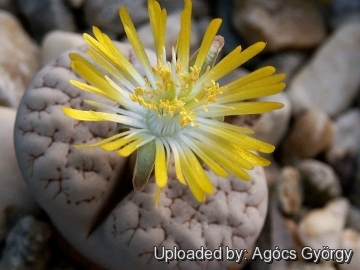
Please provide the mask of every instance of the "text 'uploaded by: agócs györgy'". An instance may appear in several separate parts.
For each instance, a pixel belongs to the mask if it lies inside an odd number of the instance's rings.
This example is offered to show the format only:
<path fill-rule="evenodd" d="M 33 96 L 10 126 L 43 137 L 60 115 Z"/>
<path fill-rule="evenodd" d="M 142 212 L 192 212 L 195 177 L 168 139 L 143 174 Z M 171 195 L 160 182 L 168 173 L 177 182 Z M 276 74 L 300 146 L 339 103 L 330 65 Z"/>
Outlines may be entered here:
<path fill-rule="evenodd" d="M 183 250 L 176 247 L 170 249 L 154 247 L 154 257 L 158 260 L 168 263 L 172 261 L 186 261 L 184 260 L 195 261 L 216 260 L 221 261 L 226 260 L 240 263 L 244 260 L 248 261 L 251 260 L 261 260 L 269 264 L 275 261 L 285 260 L 286 261 L 297 261 L 300 257 L 306 260 L 311 261 L 317 264 L 322 260 L 327 261 L 333 261 L 341 264 L 345 263 L 350 264 L 354 251 L 350 249 L 331 249 L 327 246 L 325 246 L 321 249 L 314 249 L 308 246 L 303 247 L 300 252 L 300 255 L 295 249 L 281 249 L 277 246 L 273 249 L 268 249 L 262 250 L 258 247 L 255 248 L 252 254 L 245 249 L 232 249 L 228 247 L 220 247 L 216 249 L 207 249 L 202 246 L 198 249 L 194 250 Z"/>

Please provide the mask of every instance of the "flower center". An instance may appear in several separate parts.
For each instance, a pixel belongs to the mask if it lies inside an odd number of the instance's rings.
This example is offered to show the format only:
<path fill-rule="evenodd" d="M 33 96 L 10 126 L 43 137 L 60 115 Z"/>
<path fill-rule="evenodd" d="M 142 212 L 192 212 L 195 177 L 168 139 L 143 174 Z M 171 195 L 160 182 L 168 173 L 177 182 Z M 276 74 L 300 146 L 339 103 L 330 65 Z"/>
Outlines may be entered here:
<path fill-rule="evenodd" d="M 153 134 L 158 137 L 172 137 L 176 136 L 178 132 L 179 132 L 183 129 L 182 128 L 178 119 L 180 117 L 168 116 L 159 116 L 156 112 L 152 111 L 149 111 L 147 117 L 147 124 L 149 131 Z"/>
<path fill-rule="evenodd" d="M 200 108 L 207 111 L 206 105 L 210 103 L 216 102 L 216 96 L 222 92 L 223 88 L 213 81 L 205 83 L 202 86 L 197 83 L 200 77 L 200 69 L 195 65 L 190 67 L 189 70 L 184 71 L 180 63 L 175 60 L 165 63 L 159 60 L 156 66 L 152 68 L 155 83 L 151 83 L 147 79 L 145 86 L 137 87 L 134 89 L 134 93 L 130 95 L 131 100 L 138 103 L 152 112 L 148 120 L 156 126 L 153 131 L 157 134 L 162 134 L 174 132 L 188 125 L 195 126 L 196 110 Z M 194 90 L 198 93 L 194 96 L 193 94 Z M 155 121 L 155 115 L 158 120 Z"/>

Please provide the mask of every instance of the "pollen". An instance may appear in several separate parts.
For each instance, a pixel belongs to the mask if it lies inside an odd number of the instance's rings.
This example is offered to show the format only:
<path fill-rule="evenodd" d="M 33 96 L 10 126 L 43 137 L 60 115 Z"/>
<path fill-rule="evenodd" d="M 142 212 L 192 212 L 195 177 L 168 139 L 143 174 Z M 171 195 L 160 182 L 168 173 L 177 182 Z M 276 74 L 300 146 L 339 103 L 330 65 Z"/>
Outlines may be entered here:
<path fill-rule="evenodd" d="M 131 100 L 138 103 L 142 106 L 153 111 L 161 118 L 173 117 L 174 121 L 178 121 L 181 127 L 185 127 L 186 125 L 195 126 L 196 114 L 195 109 L 200 107 L 207 111 L 206 105 L 215 101 L 217 96 L 223 92 L 223 88 L 218 85 L 215 81 L 211 81 L 205 85 L 197 85 L 199 78 L 201 69 L 194 65 L 187 70 L 183 70 L 181 63 L 175 61 L 171 62 L 164 62 L 158 59 L 157 65 L 152 67 L 152 71 L 154 75 L 155 81 L 152 86 L 147 80 L 143 87 L 136 87 L 130 97 Z M 198 97 L 190 98 L 189 95 L 195 86 L 204 88 L 199 93 Z"/>

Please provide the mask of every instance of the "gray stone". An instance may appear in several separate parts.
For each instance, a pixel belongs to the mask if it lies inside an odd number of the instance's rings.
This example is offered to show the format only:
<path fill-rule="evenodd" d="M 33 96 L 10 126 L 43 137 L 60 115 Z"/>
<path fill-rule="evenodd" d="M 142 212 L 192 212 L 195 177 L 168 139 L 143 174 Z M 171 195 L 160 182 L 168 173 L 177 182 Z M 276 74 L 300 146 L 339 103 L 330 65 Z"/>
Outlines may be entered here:
<path fill-rule="evenodd" d="M 4 106 L 16 108 L 18 105 L 27 85 L 37 71 L 39 64 L 39 48 L 26 32 L 24 30 L 19 21 L 14 16 L 7 12 L 0 10 L 0 38 L 1 42 L 0 51 L 0 106 Z"/>
<path fill-rule="evenodd" d="M 335 122 L 334 125 L 335 134 L 333 143 L 326 153 L 327 160 L 332 164 L 346 157 L 347 155 L 356 156 L 356 154 L 360 152 L 360 109 L 350 109 L 338 117 Z"/>
<path fill-rule="evenodd" d="M 291 83 L 288 87 L 288 92 L 293 105 L 293 110 L 296 115 L 307 108 L 314 108 L 322 110 L 331 116 L 335 116 L 347 109 L 359 92 L 360 82 L 360 52 L 359 48 L 360 30 L 360 22 L 358 23 L 347 24 L 338 28 L 316 52 L 312 58 L 294 77 Z"/>
<path fill-rule="evenodd" d="M 7 237 L 5 246 L 2 252 L 2 256 L 0 260 L 0 269 L 17 270 L 44 270 L 48 269 L 47 264 L 51 255 L 48 241 L 52 232 L 51 227 L 46 223 L 37 220 L 31 216 L 26 216 L 19 220 L 10 232 Z"/>
<path fill-rule="evenodd" d="M 124 30 L 119 17 L 119 9 L 121 6 L 125 6 L 129 13 L 135 26 L 138 26 L 144 22 L 148 21 L 147 0 L 86 0 L 83 6 L 85 23 L 90 26 L 96 26 L 104 32 L 112 37 L 115 37 L 119 35 L 124 34 Z"/>
<path fill-rule="evenodd" d="M 21 14 L 26 21 L 29 29 L 32 34 L 36 40 L 40 41 L 47 32 L 54 30 L 75 31 L 76 28 L 73 15 L 70 9 L 63 0 L 39 0 L 35 1 L 21 0 L 17 0 L 18 4 L 18 8 Z"/>
<path fill-rule="evenodd" d="M 326 154 L 327 160 L 331 163 L 335 163 L 343 159 L 347 156 L 351 156 L 355 157 L 360 150 L 360 109 L 350 109 L 341 115 L 337 118 L 334 124 L 334 129 L 335 133 L 334 140 L 332 144 L 328 150 Z"/>
<path fill-rule="evenodd" d="M 311 48 L 317 45 L 324 40 L 326 33 L 325 25 L 321 15 L 316 8 L 315 4 L 309 1 L 295 0 L 245 0 L 243 1 L 235 1 L 235 9 L 232 18 L 234 27 L 249 43 L 253 43 L 262 40 L 267 42 L 267 50 L 272 51 L 278 51 L 287 48 Z"/>
<path fill-rule="evenodd" d="M 360 155 L 360 109 L 350 109 L 342 114 L 335 120 L 334 127 L 335 132 L 334 141 L 326 152 L 326 159 L 328 163 L 332 165 L 339 176 L 342 184 L 346 190 L 351 188 L 352 179 L 355 172 L 355 165 L 357 156 Z"/>
<path fill-rule="evenodd" d="M 313 206 L 317 207 L 325 205 L 329 201 L 341 195 L 341 189 L 340 185 L 339 180 L 332 167 L 322 162 L 315 160 L 308 159 L 303 161 L 299 163 L 297 167 L 301 175 L 302 180 L 304 189 L 305 202 Z"/>

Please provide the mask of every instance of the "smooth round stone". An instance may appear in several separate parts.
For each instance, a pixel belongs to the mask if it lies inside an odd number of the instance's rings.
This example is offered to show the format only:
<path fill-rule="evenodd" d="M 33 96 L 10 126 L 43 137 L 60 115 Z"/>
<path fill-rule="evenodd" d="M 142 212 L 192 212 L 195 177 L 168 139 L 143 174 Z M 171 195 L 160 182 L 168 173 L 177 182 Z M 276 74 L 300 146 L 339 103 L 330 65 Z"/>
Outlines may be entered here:
<path fill-rule="evenodd" d="M 35 215 L 39 213 L 40 209 L 31 195 L 27 186 L 26 185 L 19 169 L 15 155 L 13 134 L 16 112 L 13 108 L 0 107 L 0 121 L 1 125 L 0 140 L 0 241 L 4 240 L 5 237 L 10 228 L 18 219 L 26 215 Z"/>
<path fill-rule="evenodd" d="M 282 145 L 281 154 L 282 162 L 285 164 L 295 164 L 306 158 L 313 158 L 328 148 L 332 143 L 334 135 L 333 124 L 330 118 L 322 111 L 314 109 L 310 109 L 295 118 L 294 123 L 284 141 Z"/>
<path fill-rule="evenodd" d="M 37 71 L 39 63 L 39 48 L 25 31 L 18 20 L 11 14 L 0 10 L 0 38 L 1 42 L 0 51 L 0 72 L 1 76 L 0 83 L 0 106 L 4 106 L 16 108 L 18 105 L 27 85 Z"/>
<path fill-rule="evenodd" d="M 48 33 L 44 38 L 41 45 L 41 59 L 42 65 L 44 65 L 54 58 L 58 57 L 58 56 L 64 52 L 79 46 L 85 44 L 84 37 L 80 34 L 75 33 L 56 30 Z"/>
<path fill-rule="evenodd" d="M 159 200 L 158 207 L 154 205 L 156 186 L 153 176 L 144 190 L 137 193 L 130 190 L 131 178 L 124 173 L 130 171 L 127 161 L 113 152 L 106 152 L 99 148 L 83 150 L 73 148 L 74 144 L 91 143 L 116 133 L 116 124 L 104 122 L 91 123 L 73 120 L 62 113 L 61 108 L 65 106 L 89 109 L 83 103 L 84 99 L 102 100 L 102 98 L 84 92 L 70 85 L 69 79 L 79 79 L 69 68 L 69 59 L 66 52 L 52 61 L 39 72 L 30 85 L 20 105 L 15 130 L 15 144 L 20 167 L 33 196 L 45 210 L 58 230 L 73 247 L 88 259 L 106 269 L 133 269 L 173 269 L 177 267 L 184 269 L 222 269 L 230 267 L 234 263 L 228 260 L 198 261 L 173 261 L 168 264 L 154 257 L 154 247 L 157 247 L 157 256 L 161 256 L 162 248 L 171 249 L 194 250 L 202 248 L 215 249 L 228 247 L 234 249 L 251 249 L 262 228 L 266 216 L 268 193 L 264 170 L 257 166 L 250 174 L 253 180 L 246 182 L 230 176 L 226 179 L 216 176 L 211 172 L 207 172 L 215 187 L 216 192 L 203 203 L 199 203 L 195 200 L 188 187 L 176 181 L 174 163 L 170 165 L 168 186 L 164 188 Z M 138 66 L 129 45 L 120 44 L 120 49 Z M 76 52 L 84 54 L 84 46 Z"/>
<path fill-rule="evenodd" d="M 234 1 L 235 5 L 232 17 L 233 24 L 235 28 L 250 44 L 262 40 L 266 41 L 267 45 L 266 49 L 270 51 L 278 51 L 287 48 L 292 48 L 301 49 L 314 47 L 320 43 L 325 39 L 326 33 L 325 25 L 322 17 L 317 9 L 315 4 L 309 1 L 295 0 L 246 0 L 242 1 Z"/>
<path fill-rule="evenodd" d="M 304 245 L 309 246 L 314 249 L 322 249 L 324 245 L 334 249 L 340 248 L 341 242 L 342 233 L 345 223 L 346 217 L 348 213 L 349 207 L 349 203 L 347 199 L 343 198 L 339 198 L 331 201 L 323 208 L 313 210 L 303 217 L 298 226 L 299 230 L 299 236 L 301 240 Z"/>

